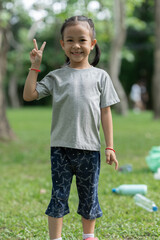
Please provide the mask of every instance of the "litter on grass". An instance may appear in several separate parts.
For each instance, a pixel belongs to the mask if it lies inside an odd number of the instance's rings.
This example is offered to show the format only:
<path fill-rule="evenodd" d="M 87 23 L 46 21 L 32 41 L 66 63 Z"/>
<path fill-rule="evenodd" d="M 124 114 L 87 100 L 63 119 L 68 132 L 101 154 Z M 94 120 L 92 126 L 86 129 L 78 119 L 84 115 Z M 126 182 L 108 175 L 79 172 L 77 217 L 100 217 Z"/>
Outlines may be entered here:
<path fill-rule="evenodd" d="M 159 169 L 157 168 L 160 168 L 160 146 L 154 146 L 154 148 L 153 146 L 149 152 L 148 156 L 146 158 L 146 162 L 151 171 L 155 172 Z"/>
<path fill-rule="evenodd" d="M 159 180 L 160 180 L 160 169 L 159 167 L 157 171 L 154 175 L 154 179 Z"/>
<path fill-rule="evenodd" d="M 155 203 L 151 200 L 147 198 L 140 194 L 136 194 L 134 197 L 135 204 L 141 207 L 150 212 L 154 212 L 158 210 L 158 208 Z"/>
<path fill-rule="evenodd" d="M 132 165 L 130 164 L 126 164 L 124 165 L 120 167 L 119 167 L 118 171 L 124 173 L 131 172 L 132 170 Z"/>
<path fill-rule="evenodd" d="M 134 195 L 138 193 L 141 194 L 145 195 L 147 192 L 147 185 L 143 184 L 124 184 L 117 187 L 118 188 L 113 188 L 112 191 L 113 193 L 125 195 Z"/>

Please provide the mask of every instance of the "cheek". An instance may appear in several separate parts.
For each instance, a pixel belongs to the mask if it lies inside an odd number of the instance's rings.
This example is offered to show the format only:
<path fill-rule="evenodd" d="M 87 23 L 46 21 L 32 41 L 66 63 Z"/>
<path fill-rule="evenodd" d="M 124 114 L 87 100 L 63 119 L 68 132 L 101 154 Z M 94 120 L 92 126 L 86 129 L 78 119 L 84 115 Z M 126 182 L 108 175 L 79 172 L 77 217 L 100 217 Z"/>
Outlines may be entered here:
<path fill-rule="evenodd" d="M 92 48 L 89 44 L 87 48 L 86 48 L 88 53 L 91 52 Z"/>
<path fill-rule="evenodd" d="M 71 48 L 71 44 L 66 44 L 65 47 L 65 49 L 70 49 Z"/>
<path fill-rule="evenodd" d="M 69 47 L 65 45 L 63 49 L 65 52 L 69 50 Z"/>

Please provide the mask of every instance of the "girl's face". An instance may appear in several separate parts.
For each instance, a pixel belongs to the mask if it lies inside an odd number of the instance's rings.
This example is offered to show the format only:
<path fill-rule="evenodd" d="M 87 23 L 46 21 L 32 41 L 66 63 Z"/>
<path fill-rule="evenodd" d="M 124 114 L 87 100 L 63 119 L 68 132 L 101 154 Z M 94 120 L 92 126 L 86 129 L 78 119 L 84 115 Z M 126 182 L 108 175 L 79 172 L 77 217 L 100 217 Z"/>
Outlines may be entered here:
<path fill-rule="evenodd" d="M 67 56 L 69 57 L 70 61 L 70 67 L 75 68 L 86 68 L 90 67 L 90 65 L 88 61 L 88 59 L 90 52 L 94 47 L 96 43 L 96 39 L 92 39 L 92 33 L 90 29 L 89 24 L 86 22 L 81 22 L 75 25 L 66 27 L 64 31 L 64 35 L 63 40 L 60 40 L 61 45 Z"/>

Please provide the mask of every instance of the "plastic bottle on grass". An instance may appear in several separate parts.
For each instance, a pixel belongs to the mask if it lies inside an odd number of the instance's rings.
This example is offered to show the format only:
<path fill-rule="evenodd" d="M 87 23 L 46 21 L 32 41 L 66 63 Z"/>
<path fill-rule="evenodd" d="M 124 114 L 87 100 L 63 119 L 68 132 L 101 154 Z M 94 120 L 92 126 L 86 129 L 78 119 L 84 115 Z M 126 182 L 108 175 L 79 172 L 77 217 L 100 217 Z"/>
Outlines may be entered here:
<path fill-rule="evenodd" d="M 159 167 L 157 171 L 154 175 L 154 179 L 159 180 L 160 180 L 160 169 Z"/>
<path fill-rule="evenodd" d="M 120 167 L 119 167 L 118 171 L 121 172 L 125 173 L 133 171 L 132 170 L 132 165 L 130 164 L 126 164 L 124 165 Z"/>
<path fill-rule="evenodd" d="M 123 184 L 116 188 L 113 188 L 112 191 L 114 193 L 125 195 L 134 195 L 138 193 L 145 195 L 147 192 L 147 185 L 141 184 Z"/>
<path fill-rule="evenodd" d="M 158 210 L 158 208 L 153 201 L 147 198 L 140 194 L 136 194 L 134 197 L 135 204 L 141 207 L 150 212 L 154 212 Z"/>

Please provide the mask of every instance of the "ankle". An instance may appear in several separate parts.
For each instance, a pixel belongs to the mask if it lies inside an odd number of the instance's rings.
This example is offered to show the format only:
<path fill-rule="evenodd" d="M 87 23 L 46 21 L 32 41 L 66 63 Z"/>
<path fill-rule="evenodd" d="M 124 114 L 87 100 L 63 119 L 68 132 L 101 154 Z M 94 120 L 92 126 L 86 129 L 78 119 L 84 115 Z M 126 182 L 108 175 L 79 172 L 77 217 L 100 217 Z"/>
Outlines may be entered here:
<path fill-rule="evenodd" d="M 87 239 L 88 238 L 94 238 L 94 233 L 90 234 L 84 234 L 83 232 L 83 240 Z"/>
<path fill-rule="evenodd" d="M 62 238 L 57 238 L 55 239 L 50 239 L 53 240 L 62 240 Z"/>

